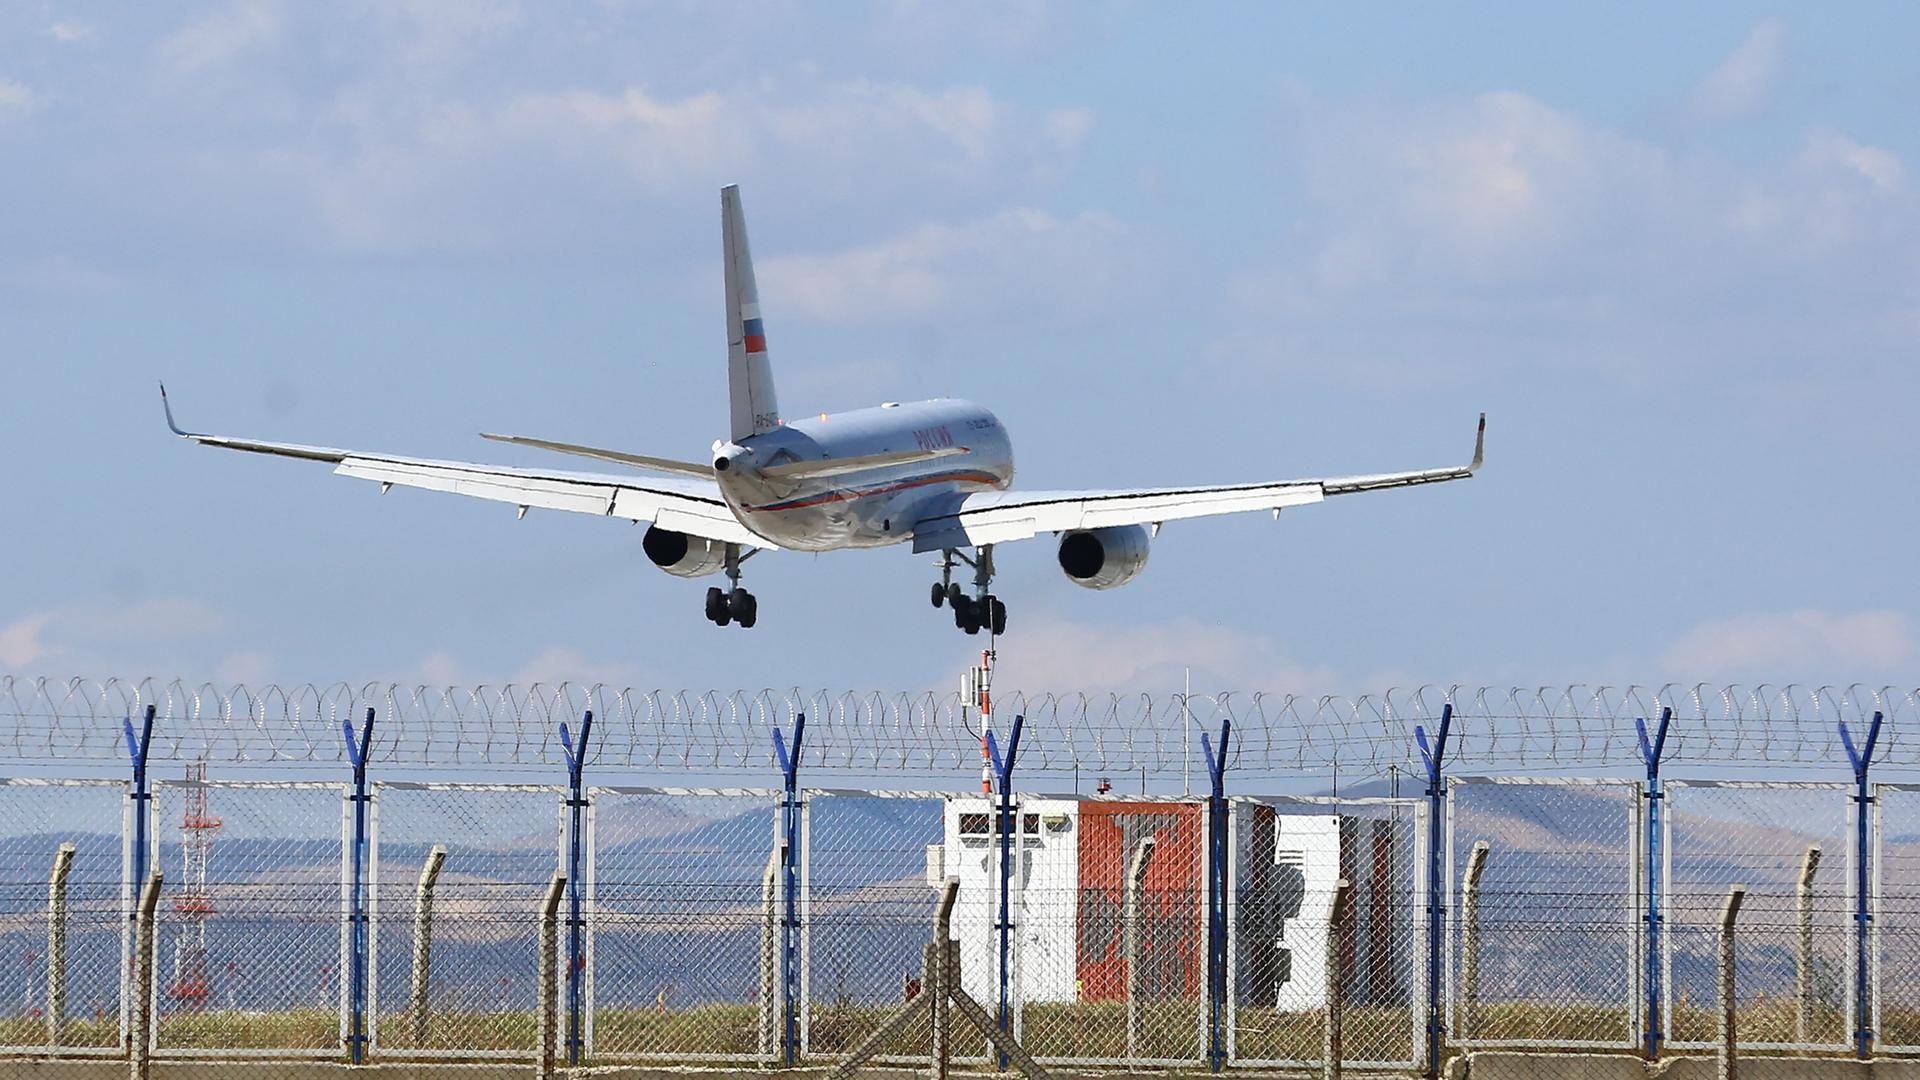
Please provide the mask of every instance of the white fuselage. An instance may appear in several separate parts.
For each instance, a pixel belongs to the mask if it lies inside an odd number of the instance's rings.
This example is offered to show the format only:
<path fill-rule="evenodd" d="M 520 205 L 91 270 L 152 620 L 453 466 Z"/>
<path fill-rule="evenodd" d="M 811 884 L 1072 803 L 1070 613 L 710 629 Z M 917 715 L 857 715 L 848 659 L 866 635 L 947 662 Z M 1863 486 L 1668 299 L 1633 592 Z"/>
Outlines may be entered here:
<path fill-rule="evenodd" d="M 717 473 L 721 493 L 742 524 L 775 547 L 815 551 L 883 546 L 911 540 L 913 523 L 954 504 L 967 493 L 1007 489 L 1014 473 L 1010 440 L 1004 427 L 987 409 L 965 400 L 940 399 L 882 406 L 788 421 L 778 429 L 739 440 L 752 453 L 746 467 Z M 934 459 L 803 479 L 776 479 L 759 474 L 758 468 L 793 461 L 826 461 L 900 452 L 946 450 L 961 450 Z"/>

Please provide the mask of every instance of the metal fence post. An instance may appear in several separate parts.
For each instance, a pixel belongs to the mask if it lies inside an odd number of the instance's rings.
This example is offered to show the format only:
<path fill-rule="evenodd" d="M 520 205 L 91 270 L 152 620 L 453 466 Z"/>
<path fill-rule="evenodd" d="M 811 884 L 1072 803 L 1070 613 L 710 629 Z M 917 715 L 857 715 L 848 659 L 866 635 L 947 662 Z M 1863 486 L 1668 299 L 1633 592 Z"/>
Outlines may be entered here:
<path fill-rule="evenodd" d="M 1664 797 L 1661 787 L 1660 766 L 1672 716 L 1672 708 L 1663 708 L 1656 733 L 1650 739 L 1645 717 L 1635 719 L 1638 745 L 1646 770 L 1645 803 L 1645 851 L 1644 888 L 1647 905 L 1644 918 L 1646 949 L 1644 961 L 1645 1004 L 1644 1051 L 1649 1060 L 1657 1060 L 1663 1043 L 1662 966 L 1660 887 L 1662 865 L 1660 843 L 1662 833 L 1661 814 Z"/>
<path fill-rule="evenodd" d="M 1138 1059 L 1139 997 L 1140 988 L 1139 955 L 1141 922 L 1140 895 L 1157 839 L 1150 835 L 1140 839 L 1130 859 L 1124 886 L 1123 929 L 1123 945 L 1126 968 L 1126 1049 L 1129 1059 Z"/>
<path fill-rule="evenodd" d="M 350 960 L 346 1041 L 353 1064 L 364 1063 L 368 1048 L 366 1015 L 368 980 L 369 936 L 366 881 L 368 850 L 368 818 L 367 759 L 370 747 L 375 710 L 369 706 L 365 712 L 361 733 L 357 739 L 350 719 L 342 721 L 342 730 L 352 769 L 353 789 L 349 798 L 352 805 L 351 876 L 349 906 Z"/>
<path fill-rule="evenodd" d="M 152 799 L 148 784 L 148 754 L 157 707 L 149 703 L 144 710 L 142 725 L 137 736 L 131 717 L 123 717 L 123 732 L 131 766 L 130 848 L 127 852 L 126 876 L 123 890 L 126 925 L 121 947 L 129 953 L 122 958 L 125 964 L 137 966 L 137 959 L 131 952 L 135 945 L 137 912 L 147 874 L 147 861 L 151 844 L 149 833 Z M 131 1002 L 122 1002 L 122 1017 L 130 1021 Z"/>
<path fill-rule="evenodd" d="M 1342 1073 L 1344 986 L 1341 969 L 1341 942 L 1349 930 L 1348 920 L 1351 885 L 1345 877 L 1337 880 L 1332 897 L 1324 947 L 1324 999 L 1322 1071 L 1322 1080 L 1338 1080 Z"/>
<path fill-rule="evenodd" d="M 1489 842 L 1477 841 L 1470 853 L 1463 877 L 1461 893 L 1461 978 L 1460 997 L 1461 1011 L 1459 1035 L 1464 1039 L 1471 1039 L 1477 1029 L 1480 976 L 1480 883 L 1490 848 Z"/>
<path fill-rule="evenodd" d="M 1426 919 L 1427 923 L 1427 1047 L 1426 1076 L 1438 1077 L 1444 1029 L 1442 994 L 1442 963 L 1445 928 L 1445 888 L 1448 876 L 1443 869 L 1443 831 L 1445 794 L 1444 767 L 1453 711 L 1452 702 L 1444 704 L 1435 738 L 1430 743 L 1424 727 L 1416 725 L 1415 732 L 1416 742 L 1427 773 L 1428 827 Z"/>
<path fill-rule="evenodd" d="M 46 1012 L 46 1023 L 49 1047 L 60 1047 L 63 1034 L 67 984 L 67 955 L 68 923 L 67 882 L 76 850 L 73 842 L 63 842 L 57 850 L 49 881 Z"/>
<path fill-rule="evenodd" d="M 432 942 L 433 900 L 434 890 L 447 853 L 445 845 L 436 845 L 431 850 L 421 872 L 417 887 L 409 1014 L 413 1049 L 423 1049 L 428 1035 Z"/>
<path fill-rule="evenodd" d="M 148 1080 L 153 1035 L 154 975 L 155 950 L 154 931 L 156 910 L 162 883 L 162 872 L 156 868 L 145 881 L 135 910 L 134 967 L 131 991 L 128 1056 L 130 1080 Z"/>
<path fill-rule="evenodd" d="M 1734 1080 L 1736 1073 L 1736 962 L 1734 925 L 1744 897 L 1745 886 L 1735 885 L 1730 887 L 1721 918 L 1718 947 L 1719 1032 L 1717 1077 L 1721 1080 Z"/>
<path fill-rule="evenodd" d="M 539 996 L 538 1008 L 539 1073 L 543 1080 L 558 1075 L 558 1033 L 557 1010 L 559 991 L 559 953 L 558 940 L 559 906 L 569 880 L 562 874 L 555 874 L 543 899 L 539 918 L 538 969 L 537 977 Z"/>
<path fill-rule="evenodd" d="M 800 1048 L 800 1007 L 803 992 L 800 975 L 800 925 L 798 907 L 798 864 L 805 855 L 801 849 L 801 803 L 797 774 L 801 762 L 806 716 L 803 712 L 797 714 L 790 749 L 777 726 L 772 733 L 777 764 L 783 776 L 780 825 L 781 829 L 781 883 L 784 913 L 781 937 L 781 1016 L 780 1031 L 781 1061 L 787 1065 L 797 1064 Z"/>
<path fill-rule="evenodd" d="M 1224 772 L 1231 734 L 1231 719 L 1223 717 L 1217 753 L 1205 732 L 1201 732 L 1201 743 L 1211 782 L 1208 810 L 1209 841 L 1207 858 L 1208 880 L 1208 951 L 1207 955 L 1208 1001 L 1207 1023 L 1208 1031 L 1207 1057 L 1210 1071 L 1221 1072 L 1227 1061 L 1228 985 L 1229 972 L 1227 902 L 1229 894 L 1228 870 L 1230 855 L 1228 839 L 1230 807 L 1224 792 Z"/>
<path fill-rule="evenodd" d="M 1864 747 L 1856 747 L 1845 721 L 1839 721 L 1839 732 L 1856 779 L 1855 810 L 1855 849 L 1854 853 L 1856 921 L 1854 999 L 1856 1057 L 1861 1060 L 1869 1059 L 1873 1037 L 1870 979 L 1871 880 L 1869 872 L 1871 815 L 1874 801 L 1869 784 L 1869 770 L 1883 721 L 1883 713 L 1876 711 L 1873 715 Z"/>
<path fill-rule="evenodd" d="M 1822 854 L 1820 845 L 1812 845 L 1807 848 L 1796 890 L 1798 924 L 1796 972 L 1796 1038 L 1802 1043 L 1809 1042 L 1813 1025 L 1814 990 L 1813 913 L 1813 882 Z"/>
<path fill-rule="evenodd" d="M 990 728 L 986 736 L 990 759 L 999 791 L 999 809 L 996 826 L 999 850 L 998 915 L 996 926 L 998 957 L 998 999 L 995 1024 L 1009 1039 L 1013 1037 L 1012 980 L 1009 966 L 1013 954 L 1012 943 L 1014 926 L 1012 917 L 1010 883 L 1015 867 L 1013 848 L 1018 832 L 1018 824 L 1014 819 L 1011 776 L 1015 767 L 1024 720 L 1024 714 L 1016 714 L 1004 758 Z M 996 1051 L 997 1066 L 1004 1071 L 1010 1060 L 1004 1051 Z"/>
<path fill-rule="evenodd" d="M 567 1011 L 566 1058 L 569 1065 L 579 1065 L 585 1053 L 583 991 L 586 972 L 584 921 L 582 894 L 585 879 L 586 813 L 587 802 L 583 790 L 583 775 L 593 720 L 593 711 L 585 710 L 577 744 L 572 740 L 567 724 L 562 720 L 559 730 L 568 778 L 568 859 L 566 875 L 568 900 L 567 989 Z"/>

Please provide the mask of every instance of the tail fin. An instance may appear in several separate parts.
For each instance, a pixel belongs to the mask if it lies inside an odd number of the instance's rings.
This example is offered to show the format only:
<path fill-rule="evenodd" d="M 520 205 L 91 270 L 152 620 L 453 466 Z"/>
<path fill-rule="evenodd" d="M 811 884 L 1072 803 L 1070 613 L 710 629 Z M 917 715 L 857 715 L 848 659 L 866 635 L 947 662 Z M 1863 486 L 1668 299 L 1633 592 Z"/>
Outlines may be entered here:
<path fill-rule="evenodd" d="M 731 413 L 731 437 L 734 441 L 774 429 L 781 423 L 767 349 L 738 187 L 730 184 L 721 191 L 728 340 L 728 366 Z"/>

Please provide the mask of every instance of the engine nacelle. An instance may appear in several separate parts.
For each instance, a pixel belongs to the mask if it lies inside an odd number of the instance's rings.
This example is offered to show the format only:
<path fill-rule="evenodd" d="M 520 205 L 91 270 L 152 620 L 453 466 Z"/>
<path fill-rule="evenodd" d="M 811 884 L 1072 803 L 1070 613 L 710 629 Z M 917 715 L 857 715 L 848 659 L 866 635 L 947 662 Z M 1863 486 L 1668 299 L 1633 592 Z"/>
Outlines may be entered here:
<path fill-rule="evenodd" d="M 1069 532 L 1062 536 L 1058 550 L 1058 561 L 1063 571 L 1076 584 L 1089 589 L 1102 590 L 1114 588 L 1132 581 L 1145 569 L 1150 547 L 1150 534 L 1145 526 L 1131 525 Z"/>
<path fill-rule="evenodd" d="M 643 539 L 643 548 L 650 561 L 671 575 L 688 578 L 704 576 L 724 570 L 726 563 L 725 544 L 650 525 Z"/>

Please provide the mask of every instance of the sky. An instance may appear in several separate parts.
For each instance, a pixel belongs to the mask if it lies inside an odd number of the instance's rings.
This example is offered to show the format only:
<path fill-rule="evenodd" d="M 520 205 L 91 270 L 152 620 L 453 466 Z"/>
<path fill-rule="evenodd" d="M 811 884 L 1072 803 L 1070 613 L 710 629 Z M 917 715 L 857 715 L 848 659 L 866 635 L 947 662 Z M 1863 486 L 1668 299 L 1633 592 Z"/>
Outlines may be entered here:
<path fill-rule="evenodd" d="M 1045 538 L 997 552 L 1010 617 L 998 683 L 1033 690 L 1232 689 L 1352 694 L 1417 683 L 1920 682 L 1920 576 L 1912 571 L 1920 330 L 1920 68 L 1910 62 L 1920 16 L 1911 6 L 1475 5 L 1471 9 L 1292 5 L 518 3 L 513 0 L 117 5 L 21 0 L 0 12 L 0 465 L 8 512 L 0 536 L 0 672 L 224 681 L 467 683 L 564 679 L 646 687 L 951 689 L 979 646 L 926 604 L 933 564 L 902 549 L 756 558 L 757 629 L 715 628 L 700 617 L 705 586 L 652 568 L 632 525 L 350 482 L 312 464 L 198 449 L 166 435 L 154 384 L 164 378 L 187 427 L 262 438 L 527 466 L 559 461 L 476 438 L 485 429 L 696 459 L 727 424 L 717 188 L 742 185 L 776 376 L 790 414 L 955 394 L 995 409 L 1013 437 L 1021 486 L 1061 488 L 1270 480 L 1455 464 L 1469 454 L 1476 413 L 1490 413 L 1486 469 L 1474 481 L 1166 527 L 1138 581 L 1102 594 L 1069 583 Z"/>

